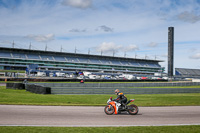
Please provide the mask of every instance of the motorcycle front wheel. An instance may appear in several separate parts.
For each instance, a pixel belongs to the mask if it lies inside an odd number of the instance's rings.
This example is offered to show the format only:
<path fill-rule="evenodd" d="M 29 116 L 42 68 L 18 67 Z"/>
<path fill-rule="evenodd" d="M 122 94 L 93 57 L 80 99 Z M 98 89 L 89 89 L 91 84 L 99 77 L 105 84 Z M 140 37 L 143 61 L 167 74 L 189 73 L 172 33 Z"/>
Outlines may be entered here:
<path fill-rule="evenodd" d="M 106 107 L 105 105 L 104 112 L 108 115 L 112 115 L 114 112 L 115 111 L 113 106 L 111 105 L 107 105 Z"/>
<path fill-rule="evenodd" d="M 139 110 L 137 106 L 133 104 L 129 106 L 128 107 L 128 113 L 132 115 L 136 115 L 137 114 Z"/>

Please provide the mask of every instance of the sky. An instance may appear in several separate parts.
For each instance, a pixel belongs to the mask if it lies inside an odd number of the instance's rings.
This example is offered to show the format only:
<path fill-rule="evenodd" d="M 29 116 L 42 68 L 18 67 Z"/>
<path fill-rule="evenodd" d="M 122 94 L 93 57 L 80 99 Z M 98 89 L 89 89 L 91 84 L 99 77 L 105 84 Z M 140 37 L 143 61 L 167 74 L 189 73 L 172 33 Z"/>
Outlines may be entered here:
<path fill-rule="evenodd" d="M 42 50 L 57 51 L 98 55 L 103 55 L 119 57 L 123 57 L 145 59 L 152 59 L 161 60 L 164 61 L 159 64 L 167 70 L 168 36 L 168 27 L 174 27 L 174 68 L 183 68 L 200 69 L 200 0 L 117 0 L 0 0 L 0 47 L 13 47 L 18 48 Z"/>

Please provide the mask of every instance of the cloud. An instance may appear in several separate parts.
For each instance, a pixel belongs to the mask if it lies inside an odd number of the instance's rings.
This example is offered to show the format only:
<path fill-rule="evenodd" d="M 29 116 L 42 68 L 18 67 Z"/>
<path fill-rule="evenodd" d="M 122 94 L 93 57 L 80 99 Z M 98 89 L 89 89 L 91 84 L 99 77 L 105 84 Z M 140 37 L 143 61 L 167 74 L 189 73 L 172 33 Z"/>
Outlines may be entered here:
<path fill-rule="evenodd" d="M 63 0 L 62 5 L 69 6 L 82 9 L 90 8 L 92 5 L 92 0 Z"/>
<path fill-rule="evenodd" d="M 137 50 L 139 50 L 138 46 L 136 45 L 132 45 L 134 44 L 130 45 L 126 47 L 124 47 L 124 52 L 129 52 Z"/>
<path fill-rule="evenodd" d="M 49 34 L 47 35 L 29 35 L 25 37 L 33 40 L 34 40 L 38 42 L 47 42 L 55 39 L 53 38 L 55 37 L 54 34 Z"/>
<path fill-rule="evenodd" d="M 200 52 L 195 54 L 189 57 L 192 59 L 200 59 Z"/>
<path fill-rule="evenodd" d="M 14 43 L 8 40 L 2 40 L 4 41 L 0 41 L 0 44 L 11 44 Z"/>
<path fill-rule="evenodd" d="M 118 45 L 112 42 L 103 42 L 103 43 L 96 47 L 96 51 L 99 52 L 107 53 L 111 53 L 115 52 L 115 53 L 119 51 L 122 47 L 122 45 Z"/>
<path fill-rule="evenodd" d="M 148 47 L 157 47 L 158 45 L 158 43 L 154 42 L 152 42 L 148 44 Z"/>
<path fill-rule="evenodd" d="M 68 31 L 71 32 L 86 32 L 86 29 L 80 30 L 82 29 L 72 29 Z"/>
<path fill-rule="evenodd" d="M 114 30 L 114 29 L 104 25 L 100 26 L 98 26 L 100 27 L 96 29 L 96 31 L 101 30 L 103 30 L 105 32 L 113 32 Z"/>
<path fill-rule="evenodd" d="M 192 12 L 185 11 L 181 13 L 176 16 L 177 19 L 182 21 L 191 23 L 195 23 L 199 21 L 200 21 L 200 15 L 197 15 Z"/>
<path fill-rule="evenodd" d="M 163 54 L 159 55 L 159 57 L 166 58 L 168 58 L 168 53 Z"/>
<path fill-rule="evenodd" d="M 103 43 L 96 47 L 96 51 L 99 52 L 107 53 L 111 53 L 115 52 L 113 53 L 124 52 L 129 52 L 137 50 L 139 50 L 138 46 L 136 45 L 132 45 L 126 46 L 118 45 L 112 42 L 103 42 Z"/>

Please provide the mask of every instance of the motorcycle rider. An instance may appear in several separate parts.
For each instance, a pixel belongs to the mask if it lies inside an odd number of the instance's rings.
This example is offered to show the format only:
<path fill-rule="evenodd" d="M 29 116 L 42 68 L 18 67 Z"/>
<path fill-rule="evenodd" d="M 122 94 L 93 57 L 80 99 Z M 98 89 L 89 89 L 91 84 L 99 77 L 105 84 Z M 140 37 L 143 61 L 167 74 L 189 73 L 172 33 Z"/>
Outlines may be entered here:
<path fill-rule="evenodd" d="M 117 101 L 117 102 L 121 103 L 122 109 L 124 107 L 125 109 L 127 101 L 127 97 L 121 92 L 117 89 L 116 88 L 115 93 L 117 96 L 117 98 L 113 99 L 113 101 Z"/>

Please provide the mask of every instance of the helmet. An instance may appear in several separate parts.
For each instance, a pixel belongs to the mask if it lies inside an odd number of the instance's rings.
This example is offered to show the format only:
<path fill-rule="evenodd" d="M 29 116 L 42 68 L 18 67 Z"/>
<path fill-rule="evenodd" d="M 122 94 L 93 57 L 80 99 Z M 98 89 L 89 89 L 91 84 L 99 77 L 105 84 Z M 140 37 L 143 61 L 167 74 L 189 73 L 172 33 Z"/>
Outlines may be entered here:
<path fill-rule="evenodd" d="M 117 94 L 120 92 L 117 88 L 115 91 L 116 95 Z"/>

